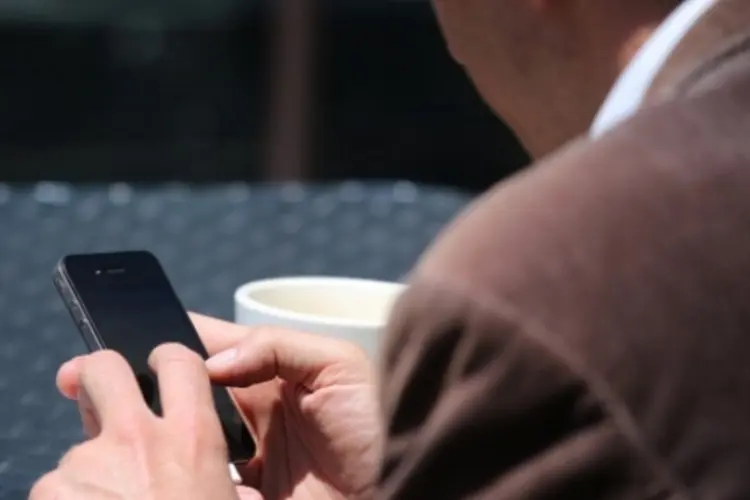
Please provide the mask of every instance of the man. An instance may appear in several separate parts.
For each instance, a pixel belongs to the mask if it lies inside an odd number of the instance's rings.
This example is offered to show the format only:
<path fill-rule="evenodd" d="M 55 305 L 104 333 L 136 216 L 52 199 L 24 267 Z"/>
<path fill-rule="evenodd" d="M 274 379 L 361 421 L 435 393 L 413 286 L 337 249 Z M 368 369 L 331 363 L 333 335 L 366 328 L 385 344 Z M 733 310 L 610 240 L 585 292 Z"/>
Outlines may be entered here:
<path fill-rule="evenodd" d="M 451 50 L 489 104 L 513 126 L 532 153 L 547 156 L 525 173 L 494 188 L 454 222 L 420 261 L 390 323 L 379 387 L 382 415 L 377 412 L 374 379 L 362 354 L 347 344 L 302 333 L 246 329 L 198 316 L 193 318 L 213 357 L 206 365 L 177 346 L 162 346 L 151 356 L 166 407 L 163 419 L 147 412 L 124 360 L 107 352 L 73 360 L 61 368 L 57 382 L 64 394 L 78 400 L 91 440 L 72 450 L 32 491 L 33 499 L 60 498 L 358 498 L 629 499 L 750 499 L 750 373 L 743 368 L 750 345 L 750 141 L 750 3 L 745 0 L 436 0 L 436 9 Z M 223 467 L 224 447 L 210 403 L 207 376 L 231 386 L 260 443 L 260 454 L 244 472 L 247 485 L 233 492 Z"/>

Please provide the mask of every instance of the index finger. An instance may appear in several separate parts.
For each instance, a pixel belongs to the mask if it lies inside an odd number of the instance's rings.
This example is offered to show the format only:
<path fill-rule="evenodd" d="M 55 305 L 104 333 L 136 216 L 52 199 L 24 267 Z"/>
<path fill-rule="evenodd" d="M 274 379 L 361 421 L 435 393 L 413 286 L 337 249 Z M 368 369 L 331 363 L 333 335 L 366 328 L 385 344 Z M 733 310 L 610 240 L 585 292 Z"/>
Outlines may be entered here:
<path fill-rule="evenodd" d="M 290 331 L 269 327 L 253 329 L 251 334 L 245 336 L 244 340 L 223 353 L 209 359 L 206 364 L 212 379 L 222 384 L 237 387 L 248 386 L 268 381 L 278 377 L 290 382 L 301 384 L 309 390 L 314 391 L 329 384 L 334 378 L 337 383 L 359 383 L 369 380 L 370 372 L 370 364 L 364 352 L 357 346 L 345 341 L 304 332 Z M 357 369 L 332 369 L 330 368 L 355 365 Z"/>
<path fill-rule="evenodd" d="M 123 424 L 129 424 L 134 420 L 150 413 L 131 367 L 121 355 L 111 350 L 102 350 L 84 357 L 80 364 L 80 373 L 79 380 L 80 390 L 85 390 L 102 429 Z"/>
<path fill-rule="evenodd" d="M 169 419 L 175 416 L 179 420 L 186 421 L 194 417 L 200 419 L 203 424 L 213 425 L 213 422 L 207 422 L 215 413 L 211 387 L 205 364 L 198 354 L 179 344 L 163 344 L 154 349 L 149 358 L 149 364 L 156 373 L 158 382 L 163 417 Z M 214 417 L 217 427 L 219 420 Z"/>

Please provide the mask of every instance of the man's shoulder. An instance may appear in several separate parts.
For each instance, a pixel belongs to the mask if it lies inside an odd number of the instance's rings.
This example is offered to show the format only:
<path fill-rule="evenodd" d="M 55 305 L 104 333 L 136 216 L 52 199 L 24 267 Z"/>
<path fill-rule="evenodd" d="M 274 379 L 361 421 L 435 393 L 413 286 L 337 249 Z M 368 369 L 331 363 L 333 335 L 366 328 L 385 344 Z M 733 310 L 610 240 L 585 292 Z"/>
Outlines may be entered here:
<path fill-rule="evenodd" d="M 750 209 L 750 198 L 737 193 L 737 188 L 750 189 L 750 145 L 746 132 L 750 127 L 750 84 L 748 80 L 739 89 L 727 87 L 705 91 L 688 98 L 667 102 L 639 112 L 631 119 L 596 141 L 583 136 L 556 153 L 535 163 L 520 174 L 498 184 L 474 202 L 446 229 L 422 259 L 416 273 L 450 275 L 478 286 L 528 280 L 528 266 L 551 272 L 561 258 L 580 258 L 590 263 L 589 245 L 606 240 L 616 241 L 621 251 L 648 243 L 649 239 L 684 224 L 698 229 L 703 224 L 711 224 L 702 215 L 702 206 L 715 198 L 734 199 L 742 210 Z M 525 275 L 510 278 L 521 270 Z"/>
<path fill-rule="evenodd" d="M 733 109 L 733 88 L 724 88 L 639 112 L 634 117 L 597 141 L 582 138 L 514 178 L 501 183 L 474 203 L 444 231 L 414 270 L 415 281 L 427 285 L 438 281 L 443 289 L 455 289 L 488 307 L 509 312 L 517 323 L 535 325 L 536 330 L 551 333 L 546 340 L 562 344 L 579 358 L 588 371 L 619 384 L 631 380 L 618 370 L 640 363 L 645 352 L 654 360 L 667 354 L 661 348 L 676 341 L 675 336 L 697 348 L 707 342 L 706 330 L 713 331 L 712 343 L 723 336 L 735 353 L 750 347 L 738 341 L 732 328 L 750 329 L 750 279 L 750 145 L 745 132 L 750 129 L 750 107 Z M 731 318 L 725 332 L 716 327 Z M 620 386 L 616 392 L 627 393 L 631 390 Z M 727 366 L 741 361 L 727 358 Z"/>
<path fill-rule="evenodd" d="M 451 404 L 436 405 L 430 421 L 453 432 L 438 440 L 432 426 L 422 426 L 430 431 L 426 447 L 440 450 L 438 443 L 449 443 L 452 452 L 459 437 L 478 440 L 477 425 L 464 435 L 454 429 L 459 417 L 506 431 L 501 440 L 514 433 L 501 425 L 507 422 L 545 422 L 540 427 L 528 426 L 534 436 L 577 420 L 581 407 L 595 407 L 627 443 L 627 463 L 600 460 L 590 441 L 555 471 L 571 471 L 580 480 L 575 464 L 608 465 L 631 486 L 644 486 L 650 494 L 617 492 L 617 498 L 653 497 L 655 485 L 674 491 L 674 498 L 747 497 L 750 491 L 748 433 L 750 380 L 746 368 L 750 342 L 750 167 L 750 79 L 733 76 L 750 70 L 725 65 L 683 96 L 643 110 L 595 142 L 584 138 L 497 186 L 474 203 L 444 231 L 413 272 L 412 285 L 396 309 L 386 343 L 388 411 L 399 411 L 411 423 L 415 414 L 411 402 L 428 400 L 456 373 L 463 375 L 465 366 L 488 374 L 481 384 L 467 384 L 450 392 Z M 431 457 L 421 447 L 409 457 Z M 621 447 L 609 444 L 603 447 L 609 456 Z M 562 456 L 548 451 L 525 456 Z M 562 410 L 554 404 L 562 400 L 570 403 Z"/>
<path fill-rule="evenodd" d="M 498 186 L 478 200 L 441 235 L 415 270 L 413 298 L 438 286 L 462 306 L 467 323 L 479 309 L 492 309 L 513 321 L 516 336 L 531 337 L 564 360 L 621 419 L 619 424 L 649 449 L 648 455 L 665 458 L 667 468 L 696 492 L 718 487 L 747 492 L 742 471 L 750 467 L 750 455 L 742 438 L 750 418 L 750 407 L 736 394 L 750 393 L 750 379 L 745 377 L 750 325 L 750 188 L 750 106 L 736 107 L 737 88 L 726 87 L 646 110 L 597 141 L 583 139 Z M 729 473 L 702 468 L 702 476 L 691 473 L 703 464 L 718 464 Z M 446 299 L 430 316 L 439 316 L 453 303 Z M 488 327 L 485 336 L 502 335 Z"/>

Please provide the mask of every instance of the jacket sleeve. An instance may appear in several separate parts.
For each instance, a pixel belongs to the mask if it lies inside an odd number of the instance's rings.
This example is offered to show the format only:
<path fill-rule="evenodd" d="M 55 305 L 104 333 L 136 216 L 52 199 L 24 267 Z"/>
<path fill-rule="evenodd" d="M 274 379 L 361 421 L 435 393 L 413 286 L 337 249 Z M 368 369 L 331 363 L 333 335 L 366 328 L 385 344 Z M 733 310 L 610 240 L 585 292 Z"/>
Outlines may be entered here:
<path fill-rule="evenodd" d="M 477 498 L 538 500 L 591 498 L 602 499 L 642 499 L 670 498 L 641 465 L 634 451 L 580 377 L 572 372 L 563 360 L 532 339 L 518 322 L 502 313 L 502 304 L 485 304 L 458 291 L 416 279 L 398 303 L 387 333 L 381 369 L 381 398 L 386 428 L 384 455 L 379 481 L 379 499 L 436 499 Z"/>

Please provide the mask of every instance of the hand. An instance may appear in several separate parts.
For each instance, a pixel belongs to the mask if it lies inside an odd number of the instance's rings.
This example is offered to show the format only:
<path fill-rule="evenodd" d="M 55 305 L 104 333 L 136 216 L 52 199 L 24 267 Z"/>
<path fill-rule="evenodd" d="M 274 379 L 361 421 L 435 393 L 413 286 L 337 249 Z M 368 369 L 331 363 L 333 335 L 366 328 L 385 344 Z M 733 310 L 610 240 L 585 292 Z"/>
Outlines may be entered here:
<path fill-rule="evenodd" d="M 233 395 L 258 441 L 259 455 L 242 473 L 247 484 L 258 488 L 266 500 L 284 499 L 367 498 L 372 495 L 381 456 L 382 429 L 372 366 L 363 351 L 351 344 L 326 337 L 272 328 L 248 328 L 193 314 L 192 319 L 209 353 L 215 357 L 206 365 L 213 381 L 235 387 Z M 77 374 L 81 361 L 78 357 L 62 366 L 58 375 L 58 386 L 65 395 L 75 398 Z"/>
<path fill-rule="evenodd" d="M 101 351 L 78 360 L 74 379 L 68 381 L 75 390 L 89 440 L 75 447 L 62 458 L 57 468 L 36 483 L 29 496 L 33 500 L 87 500 L 116 498 L 122 500 L 167 499 L 214 499 L 261 498 L 258 493 L 245 488 L 238 494 L 228 475 L 226 446 L 218 418 L 214 410 L 209 379 L 203 362 L 198 355 L 181 346 L 172 344 L 157 348 L 148 361 L 157 375 L 163 416 L 156 416 L 146 405 L 131 368 L 120 355 L 111 351 Z"/>

